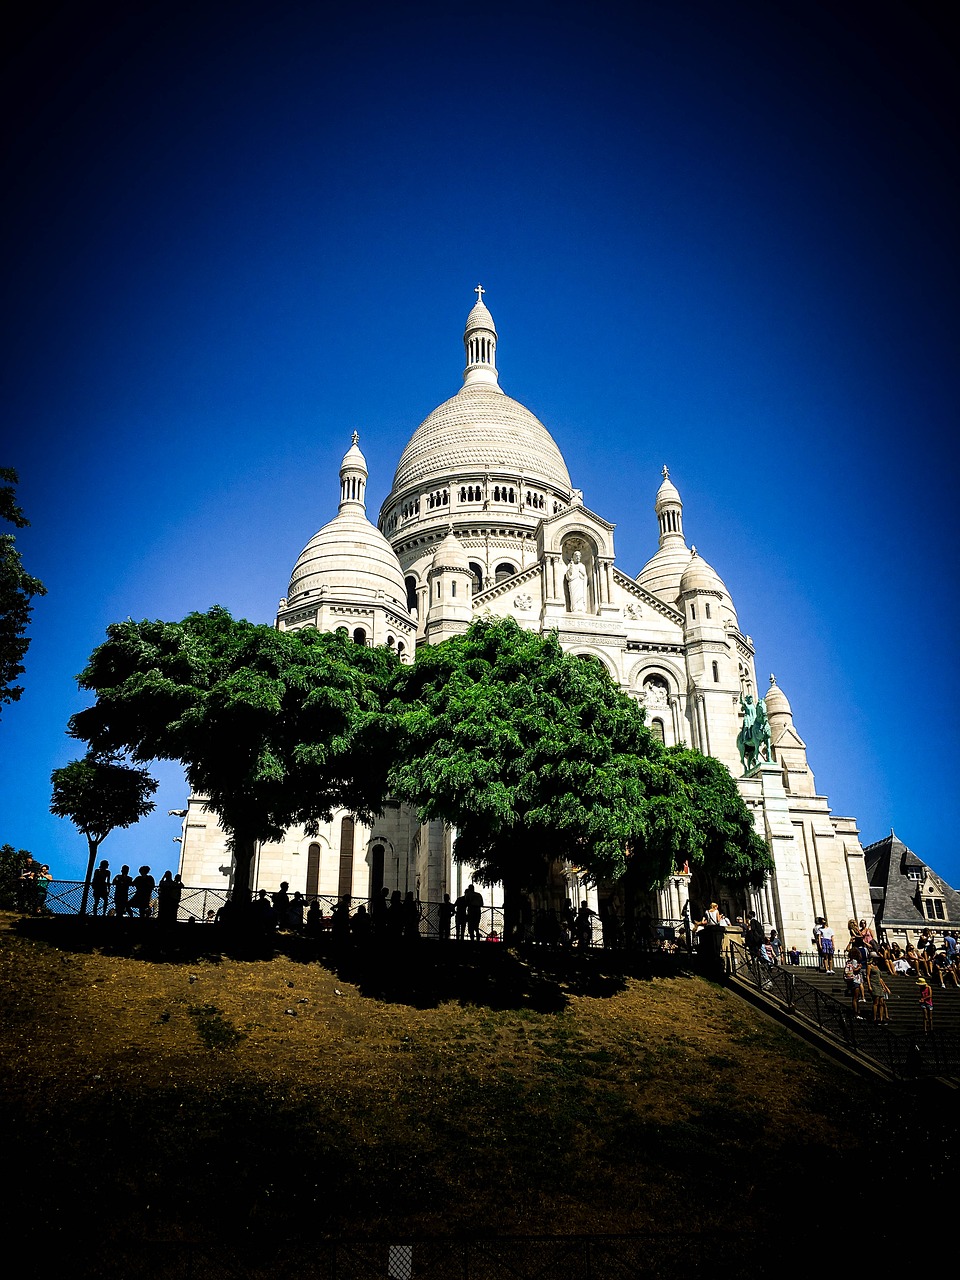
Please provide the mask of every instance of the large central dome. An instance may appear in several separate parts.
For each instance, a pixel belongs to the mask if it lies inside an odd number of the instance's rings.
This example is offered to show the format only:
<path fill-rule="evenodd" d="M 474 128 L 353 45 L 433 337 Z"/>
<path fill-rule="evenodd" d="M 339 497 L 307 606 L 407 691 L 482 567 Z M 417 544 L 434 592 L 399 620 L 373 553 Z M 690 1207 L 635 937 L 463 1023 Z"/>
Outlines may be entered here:
<path fill-rule="evenodd" d="M 568 501 L 571 487 L 569 473 L 559 449 L 546 427 L 524 406 L 504 394 L 499 386 L 495 359 L 497 335 L 492 316 L 480 298 L 468 315 L 464 335 L 466 362 L 463 386 L 458 393 L 437 407 L 417 428 L 402 454 L 394 478 L 393 495 L 400 495 L 411 487 L 486 471 L 531 481 L 565 493 Z"/>
<path fill-rule="evenodd" d="M 529 410 L 496 387 L 480 384 L 467 384 L 455 395 L 436 408 L 415 431 L 402 454 L 394 477 L 393 492 L 399 492 L 411 485 L 456 475 L 465 470 L 475 473 L 479 469 L 510 473 L 568 491 L 572 484 L 559 448 L 546 428 Z"/>

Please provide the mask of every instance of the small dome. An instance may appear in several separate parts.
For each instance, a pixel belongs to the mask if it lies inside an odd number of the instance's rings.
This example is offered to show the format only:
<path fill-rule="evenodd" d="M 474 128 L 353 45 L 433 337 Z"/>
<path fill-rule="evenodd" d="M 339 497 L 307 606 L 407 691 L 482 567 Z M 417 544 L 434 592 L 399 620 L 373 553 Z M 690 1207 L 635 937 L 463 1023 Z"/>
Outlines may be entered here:
<path fill-rule="evenodd" d="M 469 564 L 467 554 L 451 529 L 438 547 L 431 564 L 434 570 L 447 569 L 457 570 L 470 574 Z"/>
<path fill-rule="evenodd" d="M 367 519 L 358 506 L 349 506 L 343 510 L 310 540 L 300 555 L 292 572 L 287 598 L 289 606 L 303 602 L 305 596 L 335 599 L 358 604 L 389 603 L 407 613 L 407 594 L 400 562 L 386 538 Z"/>
<path fill-rule="evenodd" d="M 776 683 L 775 678 L 771 673 L 770 680 L 770 686 L 764 698 L 764 702 L 768 713 L 768 717 L 779 715 L 792 716 L 792 709 L 786 696 Z"/>
<path fill-rule="evenodd" d="M 688 564 L 681 577 L 679 587 L 681 594 L 696 590 L 713 592 L 723 595 L 727 595 L 725 586 L 714 569 L 694 551 L 691 554 Z"/>
<path fill-rule="evenodd" d="M 367 466 L 365 458 L 359 447 L 359 437 L 357 432 L 354 432 L 352 444 L 345 454 L 341 463 L 341 471 L 345 468 L 353 468 L 362 470 L 365 474 L 367 471 Z"/>
<path fill-rule="evenodd" d="M 679 491 L 669 478 L 668 470 L 665 465 L 663 469 L 664 478 L 657 492 L 655 500 L 655 510 L 658 514 L 664 505 L 683 505 Z"/>
<path fill-rule="evenodd" d="M 465 326 L 465 335 L 475 329 L 481 328 L 497 333 L 492 315 L 488 308 L 483 304 L 482 300 L 478 300 L 468 315 Z"/>

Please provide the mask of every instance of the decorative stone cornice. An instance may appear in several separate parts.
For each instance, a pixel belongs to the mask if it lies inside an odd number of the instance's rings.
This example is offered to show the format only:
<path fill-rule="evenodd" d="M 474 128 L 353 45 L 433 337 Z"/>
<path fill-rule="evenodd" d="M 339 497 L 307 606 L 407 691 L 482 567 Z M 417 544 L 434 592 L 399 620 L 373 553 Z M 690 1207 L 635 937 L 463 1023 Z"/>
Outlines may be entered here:
<path fill-rule="evenodd" d="M 684 626 L 684 618 L 682 614 L 639 585 L 635 580 L 629 577 L 621 570 L 614 566 L 613 572 L 616 585 L 680 627 Z"/>

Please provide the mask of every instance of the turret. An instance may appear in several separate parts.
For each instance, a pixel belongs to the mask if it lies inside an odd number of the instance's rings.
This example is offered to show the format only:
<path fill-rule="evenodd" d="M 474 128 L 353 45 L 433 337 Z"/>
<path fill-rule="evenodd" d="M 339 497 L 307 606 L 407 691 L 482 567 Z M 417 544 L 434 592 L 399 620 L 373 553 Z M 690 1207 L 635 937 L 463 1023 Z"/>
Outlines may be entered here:
<path fill-rule="evenodd" d="M 479 299 L 468 315 L 463 338 L 465 349 L 466 366 L 464 372 L 464 385 L 483 384 L 499 388 L 496 361 L 497 334 L 492 315 L 482 301 L 483 289 L 480 284 L 475 288 Z"/>
<path fill-rule="evenodd" d="M 427 643 L 438 643 L 452 635 L 461 634 L 467 630 L 473 617 L 472 602 L 473 576 L 466 553 L 451 529 L 438 547 L 427 575 L 429 600 L 425 628 Z"/>

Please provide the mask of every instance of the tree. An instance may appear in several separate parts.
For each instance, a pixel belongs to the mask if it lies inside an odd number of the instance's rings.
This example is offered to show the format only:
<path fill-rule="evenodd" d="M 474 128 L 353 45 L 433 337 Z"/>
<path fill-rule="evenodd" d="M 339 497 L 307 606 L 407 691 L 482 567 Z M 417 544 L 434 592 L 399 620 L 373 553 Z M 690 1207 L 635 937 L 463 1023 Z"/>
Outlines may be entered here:
<path fill-rule="evenodd" d="M 568 860 L 592 879 L 616 879 L 629 871 L 629 886 L 651 890 L 685 860 L 761 877 L 769 863 L 734 782 L 722 764 L 689 751 L 664 748 L 645 727 L 643 709 L 619 691 L 600 664 L 563 653 L 556 636 L 533 633 L 510 620 L 476 621 L 465 635 L 419 651 L 414 666 L 398 673 L 390 710 L 398 725 L 397 757 L 388 777 L 392 793 L 416 805 L 423 819 L 441 819 L 456 827 L 455 858 L 473 867 L 481 883 L 502 883 L 507 904 L 523 891 L 543 886 L 551 863 Z"/>
<path fill-rule="evenodd" d="M 658 788 L 666 754 L 643 724 L 643 711 L 619 692 L 600 664 L 565 655 L 555 635 L 541 636 L 507 620 L 475 622 L 464 636 L 419 651 L 414 666 L 400 673 L 391 710 L 398 722 L 398 758 L 390 774 L 391 792 L 417 806 L 423 819 L 439 818 L 456 827 L 455 858 L 473 867 L 481 883 L 503 882 L 505 901 L 544 884 L 550 864 L 567 859 L 593 876 L 615 878 L 625 870 L 627 849 L 644 827 L 648 793 Z"/>
<path fill-rule="evenodd" d="M 21 876 L 33 860 L 29 850 L 15 848 L 6 842 L 0 848 L 0 909 L 16 909 L 21 906 L 22 894 Z"/>
<path fill-rule="evenodd" d="M 133 768 L 114 758 L 103 758 L 89 751 L 86 756 L 52 772 L 51 781 L 53 789 L 50 810 L 57 816 L 71 819 L 88 841 L 88 860 L 81 899 L 80 914 L 85 915 L 96 855 L 102 841 L 115 829 L 129 827 L 156 807 L 151 798 L 159 785 L 146 770 Z"/>
<path fill-rule="evenodd" d="M 204 796 L 226 831 L 233 856 L 234 898 L 246 894 L 257 842 L 280 839 L 289 826 L 302 823 L 309 830 L 341 806 L 368 820 L 382 808 L 386 778 L 388 734 L 382 717 L 385 694 L 399 661 L 391 650 L 357 645 L 344 633 L 328 634 L 309 629 L 287 632 L 233 618 L 221 607 L 174 622 L 151 621 L 115 623 L 77 680 L 82 688 L 96 692 L 97 703 L 71 717 L 69 732 L 99 751 L 126 751 L 139 763 L 163 758 L 182 762 L 192 791 Z"/>
<path fill-rule="evenodd" d="M 0 704 L 19 701 L 24 689 L 14 681 L 25 671 L 22 661 L 29 646 L 26 630 L 32 610 L 32 598 L 47 594 L 42 581 L 25 572 L 12 533 L 0 534 Z M 0 468 L 0 480 L 8 482 L 0 487 L 0 518 L 19 529 L 27 526 L 29 522 L 16 502 L 14 486 L 18 481 L 17 472 L 10 468 Z"/>
<path fill-rule="evenodd" d="M 690 866 L 697 889 L 707 903 L 720 895 L 720 885 L 744 892 L 748 886 L 759 888 L 774 865 L 768 846 L 754 829 L 752 818 L 729 770 L 717 759 L 681 746 L 665 749 L 671 785 L 666 793 L 652 798 L 648 826 L 635 842 L 628 859 L 624 886 L 628 894 L 646 892 L 685 862 Z M 651 841 L 658 851 L 652 857 Z"/>

